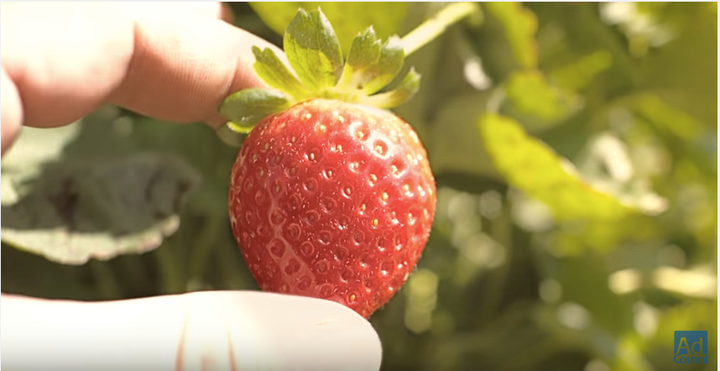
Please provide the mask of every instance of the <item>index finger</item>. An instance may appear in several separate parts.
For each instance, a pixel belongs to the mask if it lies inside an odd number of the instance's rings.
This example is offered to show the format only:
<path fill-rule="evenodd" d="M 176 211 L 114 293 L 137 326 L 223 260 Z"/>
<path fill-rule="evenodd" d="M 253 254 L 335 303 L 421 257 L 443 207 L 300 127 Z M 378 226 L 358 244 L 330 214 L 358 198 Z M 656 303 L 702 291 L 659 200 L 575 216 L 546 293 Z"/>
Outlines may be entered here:
<path fill-rule="evenodd" d="M 263 85 L 252 70 L 253 57 L 249 46 L 272 47 L 268 42 L 218 19 L 222 12 L 201 11 L 198 4 L 172 4 L 173 7 L 193 7 L 187 11 L 170 11 L 159 6 L 116 4 L 50 4 L 2 6 L 2 67 L 16 88 L 22 108 L 21 118 L 26 125 L 42 127 L 58 126 L 77 120 L 104 103 L 113 103 L 142 114 L 164 120 L 179 122 L 193 122 L 204 121 L 219 124 L 222 120 L 216 108 L 228 94 L 243 88 Z M 11 110 L 3 104 L 3 127 L 7 124 L 5 120 Z M 3 93 L 13 90 L 3 88 Z"/>

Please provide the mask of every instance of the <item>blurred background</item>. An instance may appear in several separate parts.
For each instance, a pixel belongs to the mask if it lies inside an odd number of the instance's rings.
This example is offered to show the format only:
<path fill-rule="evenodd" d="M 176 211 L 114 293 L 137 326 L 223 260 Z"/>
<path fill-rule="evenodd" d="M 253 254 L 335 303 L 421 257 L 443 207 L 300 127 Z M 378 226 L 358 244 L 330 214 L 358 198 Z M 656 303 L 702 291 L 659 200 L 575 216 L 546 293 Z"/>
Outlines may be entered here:
<path fill-rule="evenodd" d="M 431 237 L 420 262 L 404 288 L 370 319 L 383 344 L 383 370 L 639 370 L 716 370 L 717 364 L 717 3 L 479 3 L 477 12 L 407 59 L 423 77 L 420 94 L 395 111 L 413 125 L 427 148 L 438 186 L 437 212 Z M 209 289 L 258 290 L 232 237 L 227 212 L 227 185 L 237 149 L 224 144 L 213 130 L 203 125 L 174 125 L 106 106 L 82 120 L 62 129 L 26 130 L 2 162 L 2 291 L 49 298 L 100 300 L 141 297 Z M 372 24 L 380 37 L 404 35 L 446 5 L 433 3 L 321 3 L 345 47 L 357 33 Z M 281 46 L 281 34 L 300 6 L 314 10 L 319 3 L 233 3 L 236 24 Z M 708 330 L 708 365 L 675 364 L 673 336 L 676 330 Z"/>

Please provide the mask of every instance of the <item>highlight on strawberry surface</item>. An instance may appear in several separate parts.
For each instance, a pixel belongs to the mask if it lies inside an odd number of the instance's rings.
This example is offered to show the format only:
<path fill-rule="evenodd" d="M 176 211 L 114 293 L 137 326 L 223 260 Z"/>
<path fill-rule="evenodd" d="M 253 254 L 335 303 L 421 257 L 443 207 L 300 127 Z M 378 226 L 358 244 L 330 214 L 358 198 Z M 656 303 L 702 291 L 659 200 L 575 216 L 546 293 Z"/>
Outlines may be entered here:
<path fill-rule="evenodd" d="M 252 275 L 263 290 L 328 299 L 344 304 L 367 318 L 397 293 L 414 269 L 428 240 L 435 212 L 436 188 L 425 149 L 411 126 L 388 110 L 409 100 L 419 90 L 420 76 L 412 68 L 392 90 L 380 92 L 392 82 L 403 68 L 406 47 L 417 49 L 417 42 L 426 42 L 429 36 L 409 44 L 394 36 L 385 41 L 378 40 L 372 25 L 354 39 L 346 59 L 332 27 L 320 9 L 308 12 L 301 8 L 284 33 L 283 45 L 292 73 L 271 49 L 253 48 L 256 72 L 269 87 L 242 90 L 231 95 L 220 107 L 220 112 L 231 120 L 227 126 L 234 132 L 247 135 L 232 170 L 229 197 L 229 208 L 233 232 Z M 461 3 L 465 15 L 473 8 Z"/>

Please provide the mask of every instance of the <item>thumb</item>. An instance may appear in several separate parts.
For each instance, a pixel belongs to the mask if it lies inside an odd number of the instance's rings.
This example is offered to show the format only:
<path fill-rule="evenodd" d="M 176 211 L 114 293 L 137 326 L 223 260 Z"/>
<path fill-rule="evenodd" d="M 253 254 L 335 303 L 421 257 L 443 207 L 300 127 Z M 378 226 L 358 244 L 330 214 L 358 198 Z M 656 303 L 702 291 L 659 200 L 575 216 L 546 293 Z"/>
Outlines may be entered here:
<path fill-rule="evenodd" d="M 335 302 L 318 299 L 251 291 L 244 292 L 216 291 L 108 302 L 80 302 L 37 299 L 3 294 L 1 319 L 3 354 L 2 365 L 15 370 L 55 369 L 60 370 L 264 370 L 379 370 L 381 357 L 380 340 L 369 322 L 353 311 Z"/>

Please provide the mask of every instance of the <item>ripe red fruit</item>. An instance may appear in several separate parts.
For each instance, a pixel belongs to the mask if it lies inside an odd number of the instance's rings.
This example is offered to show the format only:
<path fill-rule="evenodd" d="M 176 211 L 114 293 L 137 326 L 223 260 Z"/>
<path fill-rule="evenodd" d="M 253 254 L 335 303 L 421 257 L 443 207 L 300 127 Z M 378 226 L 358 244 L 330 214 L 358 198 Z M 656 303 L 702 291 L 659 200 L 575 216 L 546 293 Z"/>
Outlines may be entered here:
<path fill-rule="evenodd" d="M 251 272 L 263 290 L 315 297 L 337 301 L 353 309 L 366 318 L 391 298 L 405 282 L 416 264 L 427 241 L 434 215 L 436 196 L 435 185 L 425 151 L 411 126 L 389 112 L 333 100 L 316 99 L 296 105 L 281 113 L 262 120 L 245 141 L 233 167 L 229 197 L 232 228 Z"/>
<path fill-rule="evenodd" d="M 283 44 L 287 59 L 294 73 L 269 49 L 253 48 L 255 72 L 269 87 L 240 90 L 228 97 L 220 107 L 220 112 L 229 119 L 224 138 L 237 143 L 237 133 L 249 133 L 232 168 L 229 201 L 232 229 L 251 272 L 263 290 L 334 300 L 351 308 L 366 318 L 391 298 L 403 285 L 414 268 L 428 239 L 434 215 L 436 198 L 435 184 L 425 150 L 411 126 L 387 110 L 409 100 L 419 89 L 420 75 L 411 69 L 392 90 L 386 89 L 402 69 L 406 48 L 396 36 L 381 43 L 371 26 L 355 38 L 346 58 L 330 24 L 320 10 L 308 13 L 301 8 L 284 33 Z"/>

